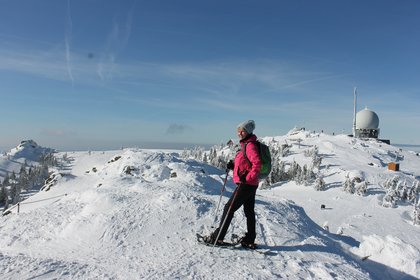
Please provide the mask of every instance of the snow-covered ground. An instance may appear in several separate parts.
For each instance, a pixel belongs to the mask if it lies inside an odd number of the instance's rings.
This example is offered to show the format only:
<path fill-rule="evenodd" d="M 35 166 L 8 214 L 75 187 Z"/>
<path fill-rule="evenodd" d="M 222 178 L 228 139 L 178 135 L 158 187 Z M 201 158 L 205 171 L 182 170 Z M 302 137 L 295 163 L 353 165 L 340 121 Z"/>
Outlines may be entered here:
<path fill-rule="evenodd" d="M 265 255 L 250 250 L 233 250 L 203 246 L 196 242 L 195 233 L 210 233 L 219 213 L 215 213 L 225 175 L 224 171 L 194 160 L 183 160 L 177 151 L 161 151 L 134 149 L 99 152 L 67 152 L 70 162 L 60 168 L 57 183 L 47 191 L 42 191 L 24 201 L 19 210 L 0 218 L 0 274 L 2 279 L 267 279 L 420 279 L 420 227 L 412 225 L 413 205 L 400 205 L 396 208 L 385 208 L 380 205 L 384 194 L 378 184 L 397 173 L 409 181 L 419 179 L 420 158 L 416 154 L 374 141 L 356 141 L 344 135 L 335 136 L 300 132 L 273 138 L 293 144 L 292 152 L 284 160 L 304 162 L 309 160 L 303 154 L 304 150 L 317 145 L 323 158 L 321 168 L 327 187 L 326 191 L 315 191 L 312 186 L 300 186 L 293 182 L 279 183 L 257 192 L 257 243 L 263 248 L 269 248 L 271 252 Z M 342 191 L 341 184 L 347 175 L 360 177 L 370 183 L 366 196 L 351 195 Z M 230 231 L 240 236 L 245 230 L 245 219 L 240 209 L 235 215 Z M 401 172 L 388 171 L 385 164 L 398 158 Z M 229 178 L 223 204 L 235 187 Z M 329 232 L 324 229 L 328 224 Z"/>

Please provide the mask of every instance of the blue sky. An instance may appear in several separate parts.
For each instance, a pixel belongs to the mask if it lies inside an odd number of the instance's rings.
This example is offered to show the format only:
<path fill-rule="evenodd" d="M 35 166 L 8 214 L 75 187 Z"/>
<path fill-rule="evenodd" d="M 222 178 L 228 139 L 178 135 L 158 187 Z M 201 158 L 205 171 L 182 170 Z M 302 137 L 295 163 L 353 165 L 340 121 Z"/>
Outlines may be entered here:
<path fill-rule="evenodd" d="M 255 119 L 257 136 L 283 135 L 295 126 L 331 133 L 351 133 L 353 114 L 353 88 L 358 87 L 359 110 L 366 106 L 377 113 L 380 119 L 381 138 L 389 139 L 394 143 L 420 144 L 420 1 L 413 0 L 353 1 L 245 1 L 168 1 L 39 0 L 0 1 L 0 133 L 0 150 L 8 150 L 24 139 L 34 139 L 38 144 L 64 150 L 109 149 L 131 146 L 150 147 L 181 147 L 184 143 L 217 144 L 236 137 L 236 124 L 248 119 Z"/>

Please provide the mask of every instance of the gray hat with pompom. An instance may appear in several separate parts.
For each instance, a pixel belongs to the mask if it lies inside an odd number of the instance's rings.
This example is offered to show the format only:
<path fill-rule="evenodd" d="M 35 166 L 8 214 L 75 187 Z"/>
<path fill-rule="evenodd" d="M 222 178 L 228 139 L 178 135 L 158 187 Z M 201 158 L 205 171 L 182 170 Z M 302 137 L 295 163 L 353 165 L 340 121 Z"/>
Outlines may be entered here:
<path fill-rule="evenodd" d="M 242 129 L 246 131 L 248 134 L 252 134 L 255 128 L 255 122 L 252 120 L 247 120 L 249 121 L 245 121 L 241 123 L 237 126 L 238 129 Z"/>

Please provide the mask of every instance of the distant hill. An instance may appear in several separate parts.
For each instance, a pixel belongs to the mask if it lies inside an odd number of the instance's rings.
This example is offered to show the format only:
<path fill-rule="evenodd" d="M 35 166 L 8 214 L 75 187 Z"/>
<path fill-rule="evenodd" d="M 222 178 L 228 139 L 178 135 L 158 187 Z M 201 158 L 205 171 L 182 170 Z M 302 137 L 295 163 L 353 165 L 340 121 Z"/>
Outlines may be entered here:
<path fill-rule="evenodd" d="M 5 154 L 0 155 L 0 181 L 2 181 L 7 173 L 11 173 L 13 172 L 18 173 L 23 163 L 25 163 L 29 166 L 33 164 L 38 164 L 41 157 L 46 154 L 55 152 L 55 150 L 51 148 L 46 148 L 38 145 L 35 141 L 31 140 L 25 140 Z"/>

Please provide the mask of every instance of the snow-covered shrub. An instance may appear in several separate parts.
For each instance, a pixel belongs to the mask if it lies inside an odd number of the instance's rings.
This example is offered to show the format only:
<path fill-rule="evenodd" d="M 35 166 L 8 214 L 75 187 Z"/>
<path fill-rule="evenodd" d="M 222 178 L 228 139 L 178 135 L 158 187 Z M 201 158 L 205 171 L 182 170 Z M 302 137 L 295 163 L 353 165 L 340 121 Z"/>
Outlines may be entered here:
<path fill-rule="evenodd" d="M 193 148 L 188 150 L 189 149 L 184 149 L 181 155 L 182 158 L 185 159 L 190 159 L 203 160 L 204 156 L 204 148 L 202 147 L 197 146 Z M 213 152 L 213 150 L 210 151 Z M 216 151 L 215 149 L 214 152 Z"/>
<path fill-rule="evenodd" d="M 204 151 L 204 148 L 200 147 L 195 147 L 192 149 L 184 149 L 182 153 L 181 152 L 181 157 L 186 160 L 191 159 L 207 163 L 216 167 L 224 170 L 228 162 L 233 159 L 238 151 L 239 147 L 238 145 L 231 144 L 224 146 L 222 144 L 211 147 L 209 151 L 207 152 Z"/>
<path fill-rule="evenodd" d="M 297 184 L 302 185 L 304 183 L 303 174 L 302 176 L 303 171 L 302 167 L 298 164 L 296 162 L 295 175 L 296 176 L 292 177 Z"/>
<path fill-rule="evenodd" d="M 382 186 L 385 189 L 386 193 L 384 197 L 382 202 L 382 206 L 387 207 L 395 207 L 398 200 L 398 194 L 397 190 L 399 186 L 400 182 L 400 176 L 396 175 L 391 178 L 386 179 Z"/>
<path fill-rule="evenodd" d="M 316 146 L 306 152 L 308 156 L 312 157 L 312 164 L 309 168 L 307 165 L 301 166 L 295 161 L 292 163 L 286 171 L 286 166 L 285 162 L 281 160 L 284 156 L 288 155 L 292 146 L 287 144 L 281 144 L 273 139 L 268 142 L 264 141 L 270 148 L 270 152 L 272 160 L 272 170 L 268 177 L 260 185 L 261 188 L 266 188 L 275 183 L 289 180 L 293 180 L 302 185 L 308 185 L 312 183 L 316 177 L 315 175 L 314 168 L 319 169 L 321 159 L 318 154 L 318 147 Z M 235 145 L 232 143 L 226 146 L 220 145 L 212 147 L 208 152 L 203 152 L 202 148 L 184 149 L 181 155 L 183 159 L 193 159 L 207 163 L 221 169 L 225 169 L 228 161 L 234 159 L 241 147 L 237 144 Z"/>
<path fill-rule="evenodd" d="M 351 179 L 349 174 L 346 175 L 346 180 L 342 183 L 343 191 L 344 191 L 351 194 L 357 193 L 355 194 L 362 196 L 366 193 L 368 185 L 367 181 L 362 181 L 361 177 L 356 176 L 352 178 Z"/>
<path fill-rule="evenodd" d="M 297 163 L 296 161 L 293 161 L 287 172 L 287 175 L 289 179 L 297 177 L 298 172 L 299 174 L 299 170 L 300 166 Z"/>
<path fill-rule="evenodd" d="M 307 185 L 311 184 L 316 178 L 316 174 L 313 170 L 313 167 L 309 168 L 307 168 L 305 174 L 305 181 Z"/>
<path fill-rule="evenodd" d="M 313 147 L 304 151 L 304 155 L 307 157 L 313 157 L 313 156 L 318 154 L 318 147 L 316 146 Z"/>
<path fill-rule="evenodd" d="M 413 218 L 413 224 L 416 225 L 420 225 L 420 200 L 414 205 Z"/>
<path fill-rule="evenodd" d="M 4 200 L 6 196 L 6 189 L 1 183 L 0 186 L 0 203 L 4 202 Z"/>
<path fill-rule="evenodd" d="M 317 154 L 315 154 L 312 158 L 312 163 L 313 169 L 315 169 L 319 170 L 322 162 L 322 157 Z"/>
<path fill-rule="evenodd" d="M 365 195 L 367 191 L 368 183 L 365 181 L 358 183 L 355 184 L 355 193 L 360 196 L 364 196 Z"/>
<path fill-rule="evenodd" d="M 277 161 L 273 161 L 272 164 L 272 170 L 268 177 L 267 178 L 263 183 L 263 186 L 274 184 L 282 181 L 288 180 L 287 172 L 285 170 L 285 165 L 284 161 L 279 160 Z"/>
<path fill-rule="evenodd" d="M 58 162 L 53 152 L 49 152 L 45 153 L 40 156 L 39 163 L 40 165 L 44 165 L 44 164 L 48 166 L 57 166 L 58 164 Z"/>
<path fill-rule="evenodd" d="M 0 192 L 2 193 L 0 203 L 4 203 L 4 210 L 8 208 L 9 203 L 14 204 L 20 202 L 21 198 L 21 193 L 25 191 L 29 191 L 36 186 L 42 186 L 45 179 L 49 177 L 49 172 L 48 165 L 58 163 L 52 153 L 48 153 L 48 154 L 40 156 L 40 161 L 38 165 L 34 166 L 33 165 L 29 166 L 27 165 L 26 161 L 21 165 L 19 173 L 15 173 L 13 170 L 11 173 L 7 173 L 0 186 L 2 189 Z"/>
<path fill-rule="evenodd" d="M 291 147 L 292 147 L 292 145 L 284 144 L 283 144 L 279 147 L 278 151 L 280 156 L 283 157 L 287 157 L 285 156 L 289 155 Z"/>
<path fill-rule="evenodd" d="M 383 199 L 383 206 L 388 207 L 396 207 L 398 202 L 402 201 L 414 204 L 417 200 L 420 192 L 419 185 L 419 180 L 414 180 L 410 188 L 406 178 L 403 182 L 398 174 L 390 178 L 386 179 L 381 185 L 384 189 L 386 193 Z"/>
<path fill-rule="evenodd" d="M 10 194 L 12 199 L 12 204 L 16 204 L 21 201 L 20 200 L 21 197 L 20 196 L 22 189 L 21 190 L 21 185 L 18 183 L 12 185 L 11 192 Z"/>
<path fill-rule="evenodd" d="M 353 194 L 355 193 L 355 186 L 353 178 L 352 180 L 347 174 L 346 179 L 343 183 L 342 188 L 343 186 L 343 191 L 348 193 Z"/>
<path fill-rule="evenodd" d="M 408 189 L 407 194 L 407 199 L 409 202 L 410 203 L 415 204 L 415 203 L 417 200 L 420 193 L 420 182 L 417 180 L 414 180 L 410 189 Z"/>
<path fill-rule="evenodd" d="M 326 187 L 326 186 L 325 182 L 321 176 L 320 176 L 316 178 L 315 182 L 314 189 L 318 191 L 324 191 Z"/>
<path fill-rule="evenodd" d="M 0 202 L 1 203 L 3 203 L 3 212 L 9 208 L 9 192 L 5 185 L 2 185 L 1 187 L 2 199 Z"/>
<path fill-rule="evenodd" d="M 307 157 L 313 158 L 312 159 L 312 170 L 315 169 L 319 170 L 322 161 L 322 157 L 319 155 L 318 151 L 319 151 L 317 146 L 315 146 L 311 148 L 304 151 L 304 155 Z"/>

